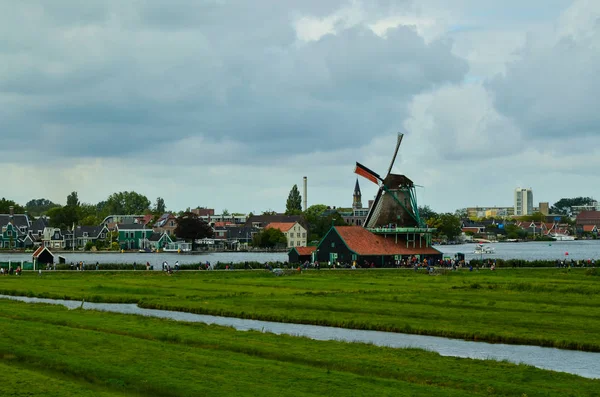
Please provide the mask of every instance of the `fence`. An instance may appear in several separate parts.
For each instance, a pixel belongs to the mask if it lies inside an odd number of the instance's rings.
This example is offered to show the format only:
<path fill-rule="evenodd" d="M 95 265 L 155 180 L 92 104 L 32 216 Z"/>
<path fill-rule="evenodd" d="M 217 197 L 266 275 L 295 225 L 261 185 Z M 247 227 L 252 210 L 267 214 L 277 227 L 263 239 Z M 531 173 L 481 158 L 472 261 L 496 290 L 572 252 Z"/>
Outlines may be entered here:
<path fill-rule="evenodd" d="M 0 262 L 0 267 L 5 269 L 9 269 L 11 266 L 14 270 L 15 269 L 20 266 L 22 270 L 33 270 L 33 262 L 23 261 L 7 261 L 3 262 Z"/>

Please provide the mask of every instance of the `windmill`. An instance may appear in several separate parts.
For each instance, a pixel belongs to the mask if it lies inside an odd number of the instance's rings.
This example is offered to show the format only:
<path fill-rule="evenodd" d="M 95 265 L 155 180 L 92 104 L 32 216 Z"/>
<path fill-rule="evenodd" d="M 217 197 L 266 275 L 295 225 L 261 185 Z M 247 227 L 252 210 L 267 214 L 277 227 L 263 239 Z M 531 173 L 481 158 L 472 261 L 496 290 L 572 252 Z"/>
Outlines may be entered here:
<path fill-rule="evenodd" d="M 364 227 L 369 229 L 376 228 L 388 228 L 392 226 L 396 228 L 422 228 L 426 227 L 420 217 L 418 209 L 415 187 L 414 182 L 404 175 L 396 174 L 391 173 L 393 167 L 403 138 L 403 134 L 399 132 L 395 150 L 389 167 L 386 176 L 383 178 L 378 174 L 368 168 L 357 162 L 356 164 L 355 173 L 378 185 L 379 189 L 375 199 L 369 210 L 367 217 L 364 223 Z"/>

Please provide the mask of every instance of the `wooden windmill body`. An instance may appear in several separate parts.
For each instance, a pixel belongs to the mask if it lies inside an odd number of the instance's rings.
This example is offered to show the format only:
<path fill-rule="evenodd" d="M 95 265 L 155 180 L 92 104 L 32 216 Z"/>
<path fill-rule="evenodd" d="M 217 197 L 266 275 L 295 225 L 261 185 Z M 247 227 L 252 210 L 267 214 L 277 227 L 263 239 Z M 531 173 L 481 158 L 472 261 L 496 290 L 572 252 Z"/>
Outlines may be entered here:
<path fill-rule="evenodd" d="M 431 234 L 435 229 L 429 229 L 421 219 L 419 214 L 415 185 L 411 179 L 404 175 L 391 173 L 403 138 L 403 134 L 398 134 L 396 147 L 390 165 L 384 178 L 368 168 L 357 162 L 355 172 L 379 186 L 377 194 L 364 223 L 364 227 L 378 234 L 396 234 L 404 235 L 402 239 L 414 244 L 419 239 L 419 245 L 423 245 L 423 238 L 427 246 L 431 244 Z"/>

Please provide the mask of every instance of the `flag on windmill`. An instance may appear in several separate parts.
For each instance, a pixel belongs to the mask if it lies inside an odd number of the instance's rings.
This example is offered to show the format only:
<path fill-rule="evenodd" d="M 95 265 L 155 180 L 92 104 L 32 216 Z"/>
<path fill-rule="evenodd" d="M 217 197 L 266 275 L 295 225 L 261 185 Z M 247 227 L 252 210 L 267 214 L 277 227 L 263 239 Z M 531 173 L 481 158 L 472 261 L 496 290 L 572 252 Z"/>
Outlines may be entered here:
<path fill-rule="evenodd" d="M 368 168 L 357 162 L 356 161 L 355 173 L 371 181 L 376 184 L 381 180 L 380 176 L 376 173 Z"/>

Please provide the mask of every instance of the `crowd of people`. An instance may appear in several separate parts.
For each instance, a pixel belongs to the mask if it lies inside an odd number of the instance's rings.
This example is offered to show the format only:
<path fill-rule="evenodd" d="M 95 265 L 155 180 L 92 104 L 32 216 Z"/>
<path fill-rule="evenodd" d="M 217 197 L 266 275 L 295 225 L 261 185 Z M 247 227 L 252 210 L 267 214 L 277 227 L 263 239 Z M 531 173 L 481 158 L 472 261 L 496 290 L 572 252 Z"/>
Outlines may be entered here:
<path fill-rule="evenodd" d="M 20 276 L 22 272 L 22 268 L 19 266 L 16 267 L 16 269 L 9 265 L 8 269 L 0 268 L 0 275 L 15 275 Z"/>

